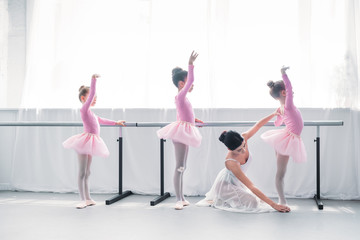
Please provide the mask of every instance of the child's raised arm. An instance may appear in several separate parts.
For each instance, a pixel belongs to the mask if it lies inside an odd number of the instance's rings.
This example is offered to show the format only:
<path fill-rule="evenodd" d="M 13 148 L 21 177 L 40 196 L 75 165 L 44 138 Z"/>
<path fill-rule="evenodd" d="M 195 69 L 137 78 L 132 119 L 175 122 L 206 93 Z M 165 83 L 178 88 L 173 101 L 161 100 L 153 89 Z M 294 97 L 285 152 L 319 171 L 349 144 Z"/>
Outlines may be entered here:
<path fill-rule="evenodd" d="M 87 111 L 89 109 L 92 102 L 96 94 L 96 82 L 98 77 L 99 79 L 100 75 L 96 74 L 93 74 L 92 76 L 90 88 L 89 93 L 89 95 L 86 101 L 83 105 L 81 109 L 81 111 Z"/>
<path fill-rule="evenodd" d="M 292 107 L 294 106 L 293 99 L 293 92 L 291 83 L 286 73 L 286 69 L 287 70 L 290 68 L 288 67 L 283 66 L 281 69 L 282 78 L 284 82 L 285 86 L 286 94 L 285 107 L 287 108 Z"/>
<path fill-rule="evenodd" d="M 193 63 L 196 59 L 198 55 L 197 53 L 193 51 L 190 56 L 189 61 L 188 71 L 187 80 L 184 87 L 181 90 L 178 95 L 178 97 L 182 98 L 186 98 L 185 97 L 187 93 L 191 87 L 194 81 L 194 75 L 193 71 L 194 67 Z"/>
<path fill-rule="evenodd" d="M 189 59 L 189 65 L 193 65 L 194 60 L 195 61 L 199 54 L 194 51 L 193 50 Z"/>
<path fill-rule="evenodd" d="M 279 114 L 277 111 L 276 111 L 271 114 L 258 121 L 256 124 L 247 131 L 241 134 L 247 140 L 251 138 L 260 128 L 268 122 L 275 116 Z"/>

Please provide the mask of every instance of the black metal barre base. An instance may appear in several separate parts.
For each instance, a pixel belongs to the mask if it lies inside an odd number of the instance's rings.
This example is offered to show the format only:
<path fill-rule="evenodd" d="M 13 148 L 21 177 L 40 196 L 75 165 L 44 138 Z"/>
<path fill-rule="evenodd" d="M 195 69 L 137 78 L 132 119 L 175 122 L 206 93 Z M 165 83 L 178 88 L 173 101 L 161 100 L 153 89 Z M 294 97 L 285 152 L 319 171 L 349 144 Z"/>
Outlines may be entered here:
<path fill-rule="evenodd" d="M 170 193 L 168 192 L 164 192 L 164 143 L 167 141 L 164 139 L 160 139 L 160 196 L 151 201 L 150 200 L 150 205 L 153 206 L 154 206 L 161 202 L 170 197 Z"/>
<path fill-rule="evenodd" d="M 323 210 L 323 204 L 321 200 L 320 192 L 320 130 L 318 126 L 317 128 L 317 136 L 315 140 L 314 141 L 316 144 L 316 193 L 314 197 L 314 199 L 317 205 L 319 210 Z"/>
<path fill-rule="evenodd" d="M 117 195 L 112 198 L 105 201 L 106 205 L 109 205 L 114 203 L 128 196 L 134 194 L 130 191 L 125 191 L 122 193 Z"/>
<path fill-rule="evenodd" d="M 150 205 L 153 206 L 154 206 L 161 202 L 170 197 L 170 193 L 169 192 L 165 192 L 164 194 L 159 196 L 153 200 L 151 202 L 150 200 Z"/>
<path fill-rule="evenodd" d="M 132 195 L 132 192 L 128 190 L 123 192 L 123 190 L 122 186 L 123 186 L 122 182 L 123 164 L 123 142 L 121 128 L 120 129 L 120 135 L 118 139 L 117 140 L 119 148 L 119 180 L 118 178 L 119 183 L 118 187 L 119 187 L 118 191 L 118 195 L 117 195 L 110 199 L 105 201 L 106 205 L 109 205 L 114 203 L 130 195 Z"/>
<path fill-rule="evenodd" d="M 319 210 L 323 210 L 323 201 L 322 203 L 321 198 L 316 195 L 315 194 L 314 199 L 317 205 Z"/>

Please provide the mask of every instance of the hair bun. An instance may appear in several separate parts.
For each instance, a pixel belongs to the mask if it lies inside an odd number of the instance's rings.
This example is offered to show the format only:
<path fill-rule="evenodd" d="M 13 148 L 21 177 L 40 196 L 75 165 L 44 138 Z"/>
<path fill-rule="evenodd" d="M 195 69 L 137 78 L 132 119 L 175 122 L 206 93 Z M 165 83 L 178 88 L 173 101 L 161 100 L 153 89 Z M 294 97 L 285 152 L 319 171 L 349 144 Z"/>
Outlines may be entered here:
<path fill-rule="evenodd" d="M 224 131 L 224 133 L 223 131 L 219 138 L 219 142 L 220 141 L 224 143 L 224 140 L 226 136 L 227 132 L 228 131 Z"/>
<path fill-rule="evenodd" d="M 271 81 L 268 81 L 267 85 L 268 87 L 273 88 L 275 84 L 274 81 L 270 80 Z"/>
<path fill-rule="evenodd" d="M 181 72 L 184 70 L 182 68 L 178 67 L 177 67 L 173 69 L 172 72 L 172 76 L 176 75 L 176 74 Z"/>
<path fill-rule="evenodd" d="M 79 92 L 83 89 L 87 87 L 83 85 L 79 88 Z"/>

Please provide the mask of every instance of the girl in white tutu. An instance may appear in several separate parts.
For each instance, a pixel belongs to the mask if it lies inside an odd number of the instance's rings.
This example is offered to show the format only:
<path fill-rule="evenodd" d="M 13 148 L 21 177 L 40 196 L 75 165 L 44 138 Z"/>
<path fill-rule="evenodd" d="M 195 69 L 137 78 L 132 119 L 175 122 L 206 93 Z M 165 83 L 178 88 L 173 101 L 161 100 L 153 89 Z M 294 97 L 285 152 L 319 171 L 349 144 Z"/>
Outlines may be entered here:
<path fill-rule="evenodd" d="M 245 174 L 247 169 L 252 162 L 252 158 L 248 148 L 248 140 L 266 123 L 278 113 L 274 113 L 259 121 L 250 129 L 241 135 L 237 132 L 233 131 L 224 131 L 218 139 L 228 148 L 228 152 L 225 158 L 225 168 L 219 172 L 213 185 L 209 192 L 207 193 L 205 199 L 197 203 L 197 206 L 212 206 L 223 210 L 246 213 L 254 213 L 269 212 L 275 210 L 282 212 L 289 212 L 290 208 L 289 207 L 277 204 L 270 199 L 257 188 Z"/>
<path fill-rule="evenodd" d="M 186 163 L 189 146 L 199 147 L 201 143 L 202 137 L 199 131 L 195 126 L 195 122 L 204 123 L 200 120 L 195 118 L 193 109 L 191 104 L 186 97 L 187 93 L 193 90 L 194 75 L 193 72 L 194 67 L 193 63 L 196 59 L 198 55 L 197 53 L 193 51 L 189 59 L 188 72 L 178 67 L 174 68 L 172 71 L 172 78 L 174 85 L 178 88 L 178 93 L 175 99 L 177 114 L 177 121 L 170 124 L 157 131 L 158 137 L 164 139 L 172 139 L 174 145 L 175 151 L 176 166 L 174 176 L 174 185 L 177 201 L 174 209 L 180 210 L 189 205 L 189 203 L 185 198 L 183 194 L 183 174 L 186 168 Z"/>
<path fill-rule="evenodd" d="M 75 206 L 80 209 L 90 206 L 95 205 L 95 201 L 91 199 L 90 194 L 89 182 L 90 168 L 92 161 L 92 156 L 109 157 L 109 150 L 100 136 L 100 124 L 109 125 L 120 125 L 125 126 L 123 121 L 114 121 L 98 117 L 90 109 L 90 107 L 95 105 L 97 100 L 96 91 L 96 82 L 99 75 L 93 74 L 90 87 L 81 86 L 79 90 L 79 99 L 83 105 L 80 111 L 83 123 L 84 131 L 82 134 L 74 135 L 62 143 L 65 148 L 73 149 L 77 152 L 78 156 L 79 168 L 78 185 L 80 197 L 82 202 Z"/>
<path fill-rule="evenodd" d="M 285 205 L 287 204 L 284 193 L 284 178 L 289 158 L 291 156 L 294 162 L 307 162 L 307 157 L 305 147 L 303 142 L 300 136 L 303 128 L 303 120 L 300 111 L 295 106 L 293 102 L 293 92 L 291 83 L 285 71 L 290 67 L 282 67 L 281 70 L 283 81 L 276 81 L 278 82 L 269 81 L 267 85 L 270 87 L 270 95 L 275 99 L 280 101 L 280 108 L 277 109 L 278 114 L 279 113 L 275 122 L 275 126 L 279 126 L 284 123 L 286 127 L 282 129 L 270 130 L 262 134 L 261 137 L 264 141 L 270 144 L 275 150 L 277 161 L 277 170 L 275 182 L 279 197 L 279 203 Z"/>

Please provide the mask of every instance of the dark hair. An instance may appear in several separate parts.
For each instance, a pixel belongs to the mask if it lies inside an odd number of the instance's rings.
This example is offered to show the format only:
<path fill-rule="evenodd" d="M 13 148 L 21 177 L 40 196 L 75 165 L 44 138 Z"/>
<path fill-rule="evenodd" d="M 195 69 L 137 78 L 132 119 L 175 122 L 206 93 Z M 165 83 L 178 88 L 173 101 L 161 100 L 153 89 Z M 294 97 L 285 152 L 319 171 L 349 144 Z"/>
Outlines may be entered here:
<path fill-rule="evenodd" d="M 81 103 L 81 96 L 85 96 L 89 93 L 90 87 L 82 85 L 79 89 L 79 99 Z"/>
<path fill-rule="evenodd" d="M 270 94 L 273 98 L 278 99 L 280 96 L 280 94 L 282 90 L 285 90 L 285 85 L 283 81 L 281 80 L 275 82 L 273 81 L 268 81 L 267 85 L 270 89 Z"/>
<path fill-rule="evenodd" d="M 179 80 L 180 81 L 184 81 L 187 76 L 188 72 L 179 67 L 177 67 L 172 70 L 172 80 L 175 86 L 178 87 Z"/>
<path fill-rule="evenodd" d="M 225 131 L 220 135 L 219 140 L 224 143 L 226 147 L 233 151 L 241 145 L 244 139 L 243 138 L 238 132 L 230 130 L 231 131 Z"/>

